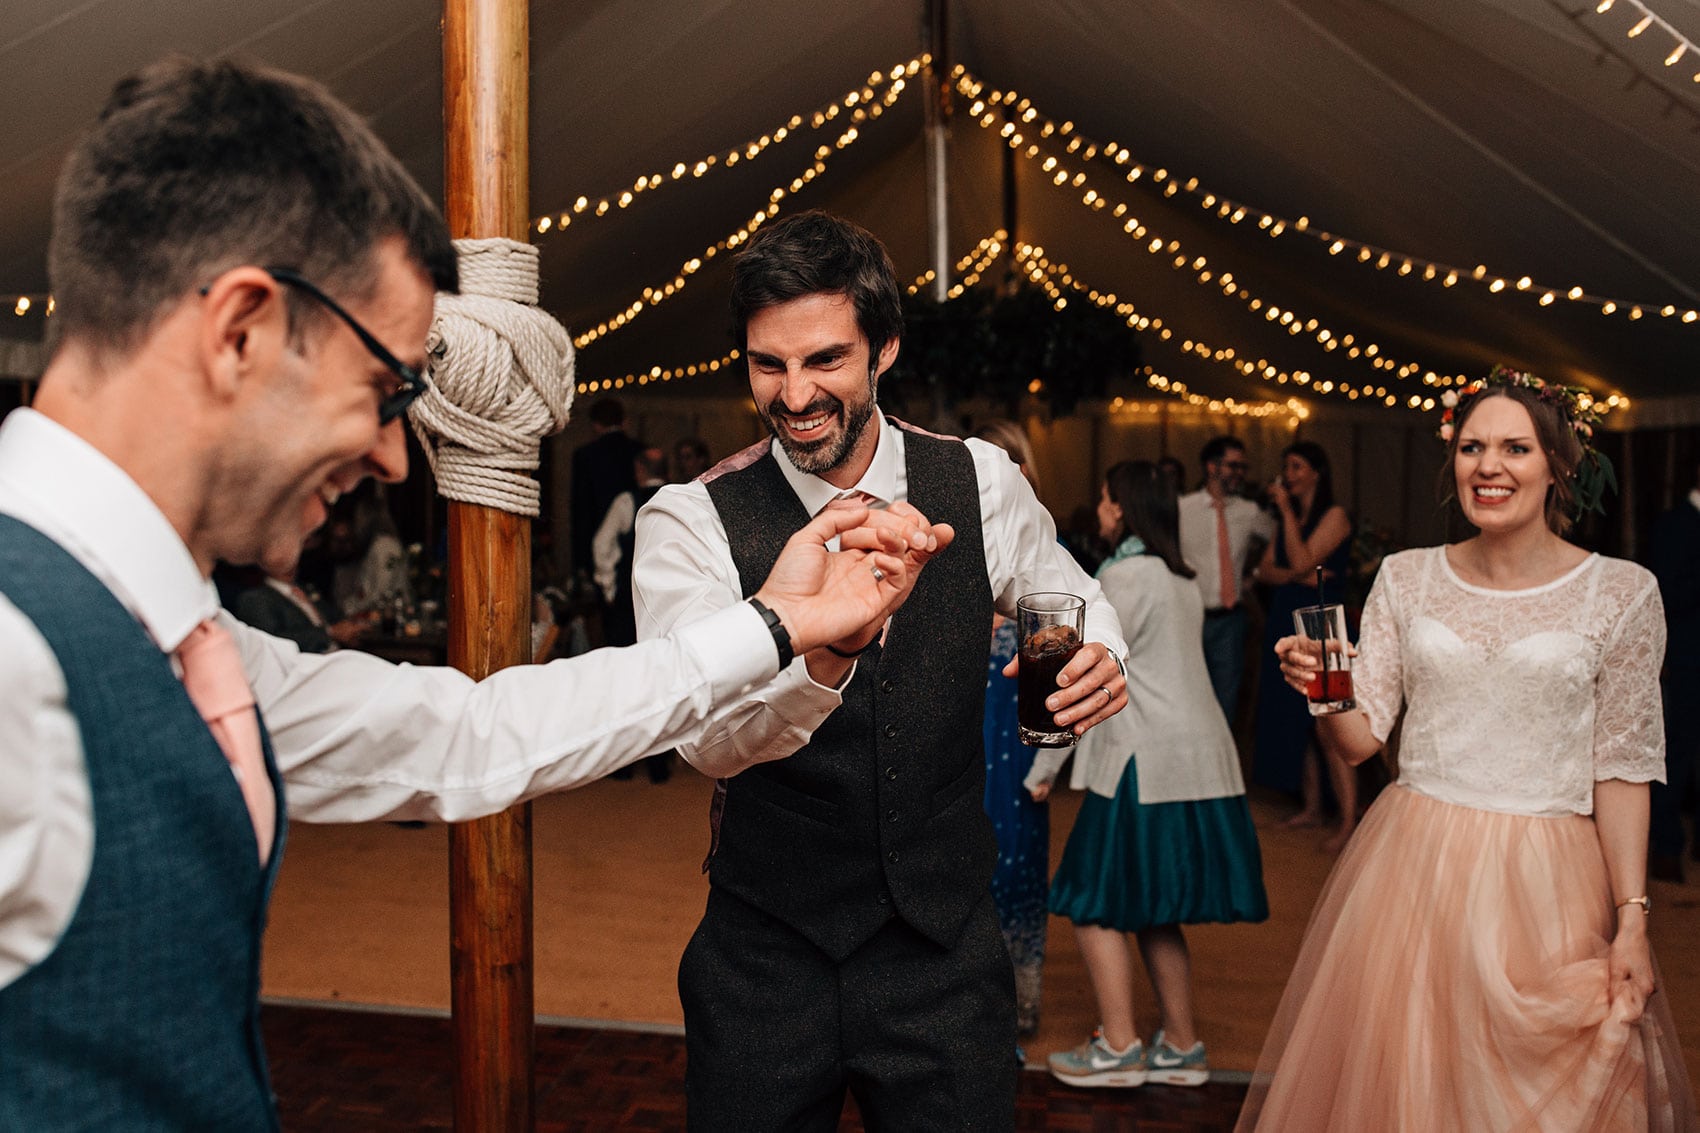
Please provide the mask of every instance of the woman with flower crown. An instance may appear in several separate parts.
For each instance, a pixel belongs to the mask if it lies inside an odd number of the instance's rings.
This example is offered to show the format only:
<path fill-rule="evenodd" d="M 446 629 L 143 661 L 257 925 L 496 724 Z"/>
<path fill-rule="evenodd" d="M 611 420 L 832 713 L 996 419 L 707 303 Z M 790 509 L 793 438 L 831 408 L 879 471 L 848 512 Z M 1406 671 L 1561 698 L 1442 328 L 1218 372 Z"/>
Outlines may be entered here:
<path fill-rule="evenodd" d="M 1401 720 L 1398 781 L 1375 801 L 1322 891 L 1264 1049 L 1238 1127 L 1242 1130 L 1694 1130 L 1700 1121 L 1646 935 L 1647 782 L 1664 777 L 1658 678 L 1665 630 L 1653 576 L 1635 564 L 1588 553 L 1561 538 L 1578 506 L 1596 507 L 1610 468 L 1590 444 L 1593 417 L 1584 393 L 1500 369 L 1450 402 L 1442 428 L 1455 498 L 1478 534 L 1462 542 L 1388 556 L 1366 603 L 1354 676 L 1358 709 L 1318 719 L 1337 749 L 1358 763 L 1378 752 Z M 1302 691 L 1318 666 L 1314 643 L 1287 636 L 1275 645 L 1287 683 Z"/>

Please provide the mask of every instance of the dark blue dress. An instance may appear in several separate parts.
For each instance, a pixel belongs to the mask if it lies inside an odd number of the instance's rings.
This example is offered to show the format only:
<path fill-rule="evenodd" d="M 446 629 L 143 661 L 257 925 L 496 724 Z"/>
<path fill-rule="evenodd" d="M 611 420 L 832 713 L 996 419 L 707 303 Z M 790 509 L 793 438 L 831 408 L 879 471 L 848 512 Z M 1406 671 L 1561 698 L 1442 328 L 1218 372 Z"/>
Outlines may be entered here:
<path fill-rule="evenodd" d="M 1316 586 L 1293 582 L 1274 587 L 1270 597 L 1261 654 L 1252 779 L 1255 783 L 1297 795 L 1301 793 L 1304 756 L 1312 738 L 1312 722 L 1306 698 L 1285 684 L 1273 647 L 1280 638 L 1294 633 L 1293 612 L 1318 603 Z M 1350 528 L 1345 539 L 1322 563 L 1328 573 L 1324 597 L 1330 601 L 1342 601 L 1349 567 L 1352 535 Z M 1278 532 L 1274 544 L 1276 566 L 1286 568 L 1289 564 L 1283 539 Z M 1321 520 L 1320 514 L 1304 533 L 1307 538 Z"/>
<path fill-rule="evenodd" d="M 1035 749 L 1018 742 L 1016 680 L 1002 676 L 1002 669 L 1015 657 L 1018 645 L 1015 622 L 1002 618 L 992 636 L 988 670 L 983 733 L 986 763 L 985 809 L 995 829 L 999 855 L 992 882 L 992 893 L 1017 977 L 1018 1008 L 1024 1020 L 1036 1014 L 1046 937 L 1049 830 L 1048 805 L 1034 802 L 1022 783 L 1033 764 Z"/>

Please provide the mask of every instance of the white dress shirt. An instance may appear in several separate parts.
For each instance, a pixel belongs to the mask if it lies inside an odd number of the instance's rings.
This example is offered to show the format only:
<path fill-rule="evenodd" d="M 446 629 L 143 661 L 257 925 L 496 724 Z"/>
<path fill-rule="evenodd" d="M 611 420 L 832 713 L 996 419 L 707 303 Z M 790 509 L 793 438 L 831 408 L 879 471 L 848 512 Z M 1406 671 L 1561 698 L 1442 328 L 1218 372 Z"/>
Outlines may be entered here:
<path fill-rule="evenodd" d="M 39 413 L 21 408 L 0 425 L 0 509 L 52 537 L 112 591 L 165 653 L 173 653 L 197 623 L 214 614 L 235 637 L 285 781 L 290 817 L 317 822 L 411 819 L 457 821 L 498 811 L 522 799 L 586 782 L 651 751 L 679 745 L 699 735 L 709 708 L 776 672 L 775 647 L 760 615 L 737 600 L 666 639 L 539 666 L 510 667 L 479 683 L 452 669 L 398 666 L 353 650 L 315 656 L 220 613 L 215 592 L 164 515 L 132 480 L 91 446 Z M 0 594 L 0 988 L 49 954 L 74 912 L 93 860 L 92 809 L 78 728 L 66 705 L 65 674 L 37 628 Z"/>
<path fill-rule="evenodd" d="M 621 556 L 620 538 L 633 529 L 637 509 L 635 492 L 627 491 L 615 497 L 592 539 L 593 577 L 607 603 L 613 603 L 617 594 L 618 572 Z M 641 484 L 640 488 L 658 487 L 666 481 L 655 480 Z"/>
<path fill-rule="evenodd" d="M 1206 609 L 1222 608 L 1216 511 L 1207 487 L 1181 496 L 1178 501 L 1180 550 L 1184 561 L 1196 572 L 1194 582 L 1203 598 Z M 1231 494 L 1225 498 L 1225 518 L 1228 531 L 1230 560 L 1236 568 L 1235 577 L 1229 581 L 1237 604 L 1241 597 L 1241 584 L 1250 545 L 1254 539 L 1269 542 L 1276 532 L 1274 520 L 1253 502 Z"/>
<path fill-rule="evenodd" d="M 663 487 L 638 514 L 634 571 L 634 603 L 640 640 L 692 625 L 718 607 L 738 600 L 743 593 L 724 528 L 703 481 Z M 1116 615 L 1097 586 L 1057 541 L 1054 523 L 1017 467 L 1002 450 L 988 442 L 966 440 L 977 476 L 987 573 L 997 612 L 1013 617 L 1018 597 L 1043 590 L 1076 594 L 1087 600 L 1086 640 L 1104 643 L 1119 660 L 1126 652 Z M 813 682 L 800 655 L 786 670 L 734 702 L 711 711 L 705 732 L 678 750 L 704 773 L 727 777 L 752 764 L 791 755 L 807 743 L 815 730 L 842 702 L 841 691 Z M 775 441 L 769 443 L 778 467 L 810 516 L 847 492 L 863 491 L 882 503 L 907 502 L 908 491 L 903 429 L 876 412 L 879 441 L 870 466 L 859 482 L 846 492 L 795 468 Z M 989 640 L 990 626 L 972 628 Z"/>

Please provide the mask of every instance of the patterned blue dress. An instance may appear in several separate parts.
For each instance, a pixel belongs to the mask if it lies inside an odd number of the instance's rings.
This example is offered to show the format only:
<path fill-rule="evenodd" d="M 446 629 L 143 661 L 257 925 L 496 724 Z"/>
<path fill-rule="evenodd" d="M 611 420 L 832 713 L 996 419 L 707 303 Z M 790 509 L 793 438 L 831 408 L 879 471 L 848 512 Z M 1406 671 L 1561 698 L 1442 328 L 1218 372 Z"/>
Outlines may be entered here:
<path fill-rule="evenodd" d="M 983 728 L 986 769 L 985 808 L 996 833 L 999 856 L 992 882 L 993 896 L 1016 974 L 1018 1029 L 1027 1034 L 1036 1027 L 1046 938 L 1049 831 L 1048 805 L 1034 802 L 1022 784 L 1033 763 L 1035 749 L 1018 742 L 1016 680 L 1002 676 L 1002 670 L 1016 655 L 1018 644 L 1015 622 L 1000 618 L 991 638 Z"/>

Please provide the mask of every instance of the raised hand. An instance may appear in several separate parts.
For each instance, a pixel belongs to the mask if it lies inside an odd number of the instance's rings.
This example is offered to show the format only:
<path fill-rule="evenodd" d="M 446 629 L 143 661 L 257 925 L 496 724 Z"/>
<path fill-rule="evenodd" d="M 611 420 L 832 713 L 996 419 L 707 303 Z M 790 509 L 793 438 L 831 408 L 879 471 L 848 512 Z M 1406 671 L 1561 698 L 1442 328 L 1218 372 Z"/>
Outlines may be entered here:
<path fill-rule="evenodd" d="M 756 596 L 779 615 L 798 655 L 828 643 L 852 638 L 872 625 L 880 625 L 912 589 L 918 572 L 930 557 L 948 545 L 954 533 L 947 525 L 932 525 L 911 508 L 869 522 L 870 512 L 863 504 L 830 506 L 790 538 Z M 840 535 L 842 550 L 828 552 L 826 543 Z"/>
<path fill-rule="evenodd" d="M 889 618 L 907 598 L 919 576 L 920 568 L 930 557 L 943 551 L 954 538 L 954 530 L 947 524 L 930 524 L 918 510 L 906 503 L 895 503 L 882 510 L 869 510 L 863 523 L 841 535 L 840 546 L 847 550 L 853 549 L 893 551 L 893 541 L 910 562 L 906 585 L 892 597 L 884 611 L 872 621 L 840 640 L 827 643 L 841 654 L 857 652 L 882 633 Z M 920 545 L 914 537 L 917 531 L 929 536 L 928 541 Z M 831 507 L 858 506 L 835 500 Z"/>
<path fill-rule="evenodd" d="M 1283 678 L 1289 686 L 1302 694 L 1307 694 L 1308 687 L 1322 667 L 1322 641 L 1289 634 L 1279 639 L 1273 648 L 1278 658 Z M 1358 654 L 1356 646 L 1350 643 L 1331 640 L 1328 644 L 1332 650 L 1344 649 L 1347 656 L 1355 658 Z"/>

